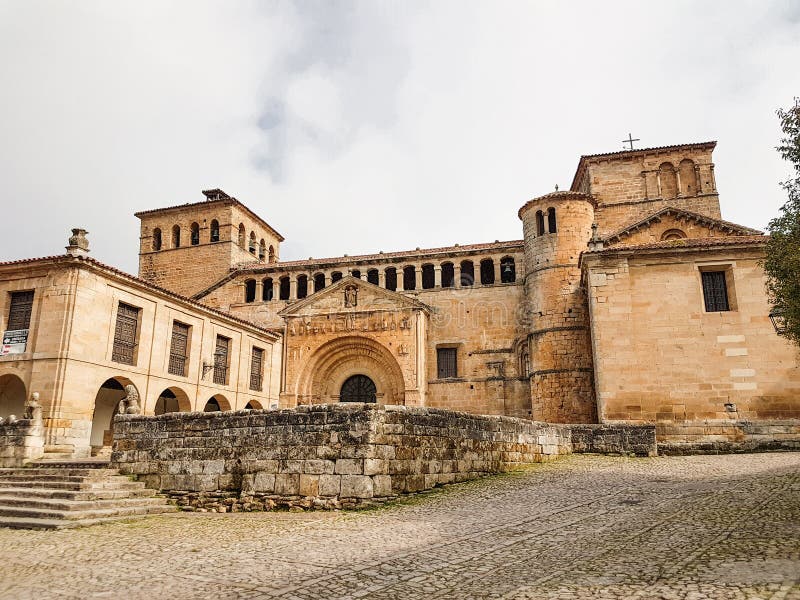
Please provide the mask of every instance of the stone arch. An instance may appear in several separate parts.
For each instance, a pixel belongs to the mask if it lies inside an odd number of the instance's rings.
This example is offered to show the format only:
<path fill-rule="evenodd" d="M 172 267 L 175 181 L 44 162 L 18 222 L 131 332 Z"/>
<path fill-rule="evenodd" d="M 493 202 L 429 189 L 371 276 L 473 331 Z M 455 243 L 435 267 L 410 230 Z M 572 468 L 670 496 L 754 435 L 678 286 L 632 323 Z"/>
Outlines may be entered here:
<path fill-rule="evenodd" d="M 162 233 L 161 229 L 157 227 L 153 230 L 152 241 L 152 248 L 155 252 L 161 250 L 162 244 Z"/>
<path fill-rule="evenodd" d="M 258 256 L 259 260 L 264 261 L 266 258 L 266 251 L 267 253 L 265 240 L 262 238 L 259 243 L 259 251 Z"/>
<path fill-rule="evenodd" d="M 678 239 L 682 239 L 687 237 L 684 231 L 680 229 L 676 229 L 672 228 L 665 231 L 661 236 L 661 241 L 668 241 Z"/>
<path fill-rule="evenodd" d="M 268 262 L 270 263 L 274 263 L 276 259 L 275 254 L 275 250 L 274 248 L 271 244 L 268 249 Z"/>
<path fill-rule="evenodd" d="M 661 193 L 661 197 L 667 199 L 677 197 L 677 182 L 675 168 L 671 163 L 665 162 L 660 165 L 659 170 L 659 176 Z"/>
<path fill-rule="evenodd" d="M 556 209 L 553 207 L 547 208 L 547 217 L 548 233 L 557 233 Z"/>
<path fill-rule="evenodd" d="M 263 410 L 263 407 L 260 401 L 253 399 L 252 399 L 245 405 L 244 409 L 247 410 Z"/>
<path fill-rule="evenodd" d="M 220 241 L 220 229 L 218 220 L 214 219 L 211 222 L 210 226 L 209 241 L 213 243 Z"/>
<path fill-rule="evenodd" d="M 536 221 L 536 235 L 539 236 L 543 235 L 545 232 L 545 225 L 544 216 L 543 212 L 540 210 L 535 213 Z"/>
<path fill-rule="evenodd" d="M 172 228 L 172 248 L 179 248 L 181 245 L 181 230 L 179 225 L 175 224 Z"/>
<path fill-rule="evenodd" d="M 243 283 L 245 283 L 244 288 L 245 291 L 244 300 L 245 303 L 251 303 L 256 301 L 256 279 L 248 279 Z"/>
<path fill-rule="evenodd" d="M 680 177 L 680 191 L 682 196 L 696 196 L 699 192 L 695 164 L 691 159 L 685 158 L 679 164 L 678 170 Z"/>
<path fill-rule="evenodd" d="M 365 375 L 375 383 L 377 392 L 377 402 L 381 404 L 402 404 L 405 397 L 405 382 L 401 368 L 389 349 L 372 339 L 359 336 L 347 336 L 330 341 L 318 348 L 306 362 L 298 378 L 295 392 L 297 396 L 298 404 L 338 402 L 340 390 L 345 381 L 353 375 Z"/>
<path fill-rule="evenodd" d="M 176 386 L 172 386 L 163 390 L 159 395 L 153 409 L 153 414 L 158 415 L 175 412 L 191 412 L 191 402 L 188 396 L 183 390 Z"/>
<path fill-rule="evenodd" d="M 257 245 L 255 232 L 251 230 L 249 237 L 248 249 L 249 253 L 255 256 L 257 253 Z"/>
<path fill-rule="evenodd" d="M 500 265 L 501 283 L 512 283 L 516 281 L 516 274 L 515 259 L 510 256 L 506 256 L 500 259 Z"/>
<path fill-rule="evenodd" d="M 90 445 L 96 449 L 110 446 L 113 432 L 113 417 L 118 413 L 120 401 L 126 396 L 125 387 L 132 384 L 138 394 L 138 390 L 131 380 L 123 376 L 114 376 L 103 381 L 98 387 L 98 391 L 95 396 L 94 406 L 90 436 Z"/>
<path fill-rule="evenodd" d="M 12 414 L 19 418 L 23 417 L 25 410 L 25 402 L 27 395 L 25 384 L 16 374 L 9 373 L 0 376 L 0 418 L 6 418 Z"/>
<path fill-rule="evenodd" d="M 200 234 L 199 225 L 197 222 L 193 222 L 190 227 L 190 245 L 199 245 L 200 241 Z"/>
<path fill-rule="evenodd" d="M 244 224 L 240 222 L 238 229 L 238 245 L 243 249 L 245 248 L 246 240 L 246 230 Z"/>
<path fill-rule="evenodd" d="M 230 403 L 224 395 L 220 394 L 216 394 L 208 400 L 204 406 L 203 411 L 204 412 L 230 411 L 231 407 Z"/>

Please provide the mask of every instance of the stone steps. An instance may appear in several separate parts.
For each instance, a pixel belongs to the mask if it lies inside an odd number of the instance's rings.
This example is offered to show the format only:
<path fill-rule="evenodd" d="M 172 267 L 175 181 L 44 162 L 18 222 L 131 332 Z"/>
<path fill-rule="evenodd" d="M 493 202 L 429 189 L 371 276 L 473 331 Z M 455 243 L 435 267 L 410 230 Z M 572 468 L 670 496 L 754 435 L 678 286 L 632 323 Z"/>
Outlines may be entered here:
<path fill-rule="evenodd" d="M 0 526 L 17 528 L 54 529 L 102 523 L 122 519 L 136 518 L 178 510 L 153 490 L 146 488 L 143 482 L 133 481 L 110 467 L 107 461 L 90 460 L 72 461 L 56 460 L 33 463 L 23 468 L 12 468 L 0 469 Z"/>

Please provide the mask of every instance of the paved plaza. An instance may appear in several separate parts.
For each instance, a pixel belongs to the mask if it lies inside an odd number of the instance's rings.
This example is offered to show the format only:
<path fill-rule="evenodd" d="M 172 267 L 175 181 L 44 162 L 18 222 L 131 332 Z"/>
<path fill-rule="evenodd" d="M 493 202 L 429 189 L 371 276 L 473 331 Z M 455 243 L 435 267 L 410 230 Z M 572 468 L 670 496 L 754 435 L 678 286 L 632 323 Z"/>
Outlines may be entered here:
<path fill-rule="evenodd" d="M 800 453 L 644 458 L 573 456 L 521 472 L 448 487 L 388 507 L 360 512 L 213 514 L 185 513 L 56 532 L 0 530 L 0 598 L 128 598 L 290 598 L 294 599 L 341 598 L 393 599 L 476 598 L 663 598 L 800 599 Z"/>

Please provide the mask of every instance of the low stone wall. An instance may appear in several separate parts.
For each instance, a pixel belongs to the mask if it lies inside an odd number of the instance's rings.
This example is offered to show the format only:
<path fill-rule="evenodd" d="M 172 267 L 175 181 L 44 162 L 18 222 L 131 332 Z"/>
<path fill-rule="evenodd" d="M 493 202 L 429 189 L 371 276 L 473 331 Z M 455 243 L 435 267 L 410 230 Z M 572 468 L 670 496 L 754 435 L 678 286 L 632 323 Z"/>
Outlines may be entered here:
<path fill-rule="evenodd" d="M 330 404 L 275 411 L 238 411 L 222 413 L 175 413 L 158 416 L 123 415 L 115 417 L 112 462 L 126 474 L 135 474 L 148 485 L 170 493 L 183 505 L 227 510 L 269 508 L 276 504 L 303 507 L 347 507 L 384 500 L 395 496 L 504 471 L 572 452 L 569 427 L 498 416 L 481 416 L 438 409 L 354 404 Z"/>
<path fill-rule="evenodd" d="M 44 446 L 43 429 L 41 421 L 37 422 L 29 419 L 20 419 L 12 422 L 4 421 L 0 423 L 0 467 L 18 467 L 27 462 L 41 458 L 44 452 Z"/>
<path fill-rule="evenodd" d="M 625 454 L 634 454 L 638 456 L 653 456 L 657 455 L 656 434 L 656 429 L 655 425 L 593 424 L 582 424 L 580 425 L 570 425 L 572 449 L 574 453 Z"/>
<path fill-rule="evenodd" d="M 657 424 L 656 429 L 659 453 L 670 455 L 732 453 L 767 451 L 800 451 L 800 424 L 797 420 L 787 421 L 760 421 L 756 422 L 732 421 L 711 421 L 683 423 Z"/>

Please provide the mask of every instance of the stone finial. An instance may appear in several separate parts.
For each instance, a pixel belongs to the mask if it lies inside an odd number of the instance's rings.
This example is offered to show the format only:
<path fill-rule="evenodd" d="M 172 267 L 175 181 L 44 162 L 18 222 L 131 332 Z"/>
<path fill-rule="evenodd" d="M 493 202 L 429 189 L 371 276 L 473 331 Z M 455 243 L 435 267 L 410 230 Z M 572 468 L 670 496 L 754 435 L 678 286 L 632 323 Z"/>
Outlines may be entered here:
<path fill-rule="evenodd" d="M 42 406 L 39 402 L 39 398 L 40 396 L 38 392 L 33 392 L 30 397 L 25 403 L 25 409 L 24 418 L 29 419 L 40 424 L 42 420 Z"/>
<path fill-rule="evenodd" d="M 85 229 L 79 228 L 72 228 L 72 236 L 70 236 L 68 242 L 69 244 L 66 248 L 68 254 L 74 256 L 81 256 L 89 254 L 89 243 L 86 237 L 88 233 Z"/>
<path fill-rule="evenodd" d="M 599 236 L 597 232 L 598 226 L 596 222 L 591 225 L 592 231 L 592 236 L 588 244 L 590 250 L 602 250 L 604 246 L 604 242 Z"/>

